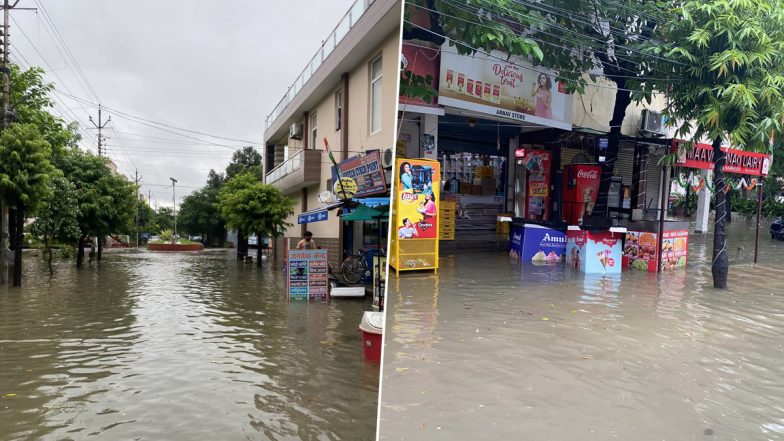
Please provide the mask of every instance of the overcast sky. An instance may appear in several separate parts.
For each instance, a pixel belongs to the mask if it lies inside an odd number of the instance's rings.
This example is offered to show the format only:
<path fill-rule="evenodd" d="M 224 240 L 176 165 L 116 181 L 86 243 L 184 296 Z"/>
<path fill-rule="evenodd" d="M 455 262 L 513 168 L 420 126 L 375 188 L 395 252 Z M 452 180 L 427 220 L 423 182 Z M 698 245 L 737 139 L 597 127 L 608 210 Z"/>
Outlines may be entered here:
<path fill-rule="evenodd" d="M 185 0 L 111 0 L 21 0 L 17 7 L 39 7 L 39 11 L 11 11 L 11 56 L 14 63 L 38 65 L 47 70 L 47 77 L 61 92 L 73 94 L 91 103 L 99 101 L 110 109 L 169 125 L 236 139 L 253 141 L 260 148 L 265 118 L 351 5 L 353 0 L 294 0 L 282 1 L 244 0 L 221 1 Z M 223 170 L 227 164 L 233 149 L 247 144 L 180 132 L 168 133 L 115 114 L 104 133 L 107 138 L 108 154 L 129 177 L 136 168 L 142 176 L 142 190 L 146 196 L 151 190 L 153 203 L 171 205 L 170 177 L 177 179 L 177 199 L 203 185 L 209 169 Z M 95 151 L 95 131 L 88 119 L 89 114 L 97 121 L 97 109 L 59 94 L 57 113 L 64 113 L 69 121 L 77 118 L 87 139 L 81 144 Z M 55 44 L 58 35 L 50 28 L 44 10 L 53 23 L 94 92 L 87 88 L 60 45 Z M 182 134 L 231 147 L 202 144 Z"/>

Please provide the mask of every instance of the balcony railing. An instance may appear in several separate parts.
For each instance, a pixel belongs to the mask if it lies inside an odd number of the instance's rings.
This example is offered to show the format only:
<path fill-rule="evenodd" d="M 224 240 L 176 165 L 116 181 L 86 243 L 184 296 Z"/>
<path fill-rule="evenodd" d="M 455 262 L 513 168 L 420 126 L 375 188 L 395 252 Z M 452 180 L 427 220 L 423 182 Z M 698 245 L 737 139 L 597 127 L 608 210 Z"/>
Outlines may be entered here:
<path fill-rule="evenodd" d="M 323 62 L 332 52 L 359 20 L 372 2 L 365 0 L 356 0 L 350 8 L 330 34 L 316 53 L 311 59 L 283 97 L 268 116 L 265 121 L 265 130 L 269 128 L 277 119 L 294 99 Z"/>
<path fill-rule="evenodd" d="M 265 175 L 265 183 L 273 185 L 285 192 L 289 192 L 306 186 L 319 183 L 321 175 L 321 150 L 300 150 L 292 156 Z"/>

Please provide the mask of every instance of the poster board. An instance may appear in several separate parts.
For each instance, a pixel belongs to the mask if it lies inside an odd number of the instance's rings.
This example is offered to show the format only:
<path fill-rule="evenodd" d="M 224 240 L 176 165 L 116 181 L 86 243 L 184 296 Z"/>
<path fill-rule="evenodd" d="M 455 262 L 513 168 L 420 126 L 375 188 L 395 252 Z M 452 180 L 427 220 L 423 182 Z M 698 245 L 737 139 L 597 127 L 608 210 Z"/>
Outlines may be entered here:
<path fill-rule="evenodd" d="M 593 231 L 583 230 L 570 226 L 567 232 L 566 259 L 567 266 L 589 274 L 621 274 L 622 246 L 621 234 L 607 231 Z"/>
<path fill-rule="evenodd" d="M 328 250 L 295 250 L 288 250 L 287 269 L 287 288 L 289 300 L 318 301 L 327 301 L 329 294 L 328 271 Z"/>
<path fill-rule="evenodd" d="M 392 240 L 390 247 L 390 265 L 398 271 L 407 270 L 438 269 L 440 184 L 440 162 L 424 159 L 397 159 L 394 171 L 394 180 Z"/>

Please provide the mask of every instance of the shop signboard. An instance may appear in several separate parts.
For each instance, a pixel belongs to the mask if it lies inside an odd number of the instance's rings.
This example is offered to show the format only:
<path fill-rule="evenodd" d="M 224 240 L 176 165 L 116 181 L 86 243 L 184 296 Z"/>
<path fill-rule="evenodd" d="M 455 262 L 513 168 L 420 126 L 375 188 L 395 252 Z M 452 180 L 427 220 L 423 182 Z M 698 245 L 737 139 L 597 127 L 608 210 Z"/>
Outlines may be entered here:
<path fill-rule="evenodd" d="M 355 191 L 354 195 L 347 197 L 363 197 L 378 194 L 382 194 L 386 193 L 386 180 L 381 161 L 380 150 L 374 150 L 362 155 L 354 156 L 338 163 L 337 168 L 340 173 L 340 181 L 334 167 L 332 169 L 332 176 L 333 182 L 337 183 L 342 182 L 344 186 L 350 187 L 344 184 L 350 179 L 354 181 L 355 185 L 354 189 Z M 343 196 L 340 188 L 334 188 L 335 194 L 342 198 Z"/>
<path fill-rule="evenodd" d="M 397 164 L 396 189 L 395 194 L 397 211 L 396 216 L 398 223 L 396 230 L 397 238 L 401 240 L 412 239 L 438 239 L 438 207 L 440 184 L 441 179 L 438 163 L 433 161 L 418 159 L 399 160 Z"/>
<path fill-rule="evenodd" d="M 287 263 L 288 275 L 287 283 L 289 300 L 299 300 L 314 301 L 319 300 L 326 301 L 328 298 L 328 252 L 325 250 L 289 250 Z"/>
<path fill-rule="evenodd" d="M 564 84 L 556 80 L 557 72 L 538 66 L 534 66 L 526 60 L 497 51 L 488 54 L 480 51 L 472 55 L 461 55 L 450 42 L 446 41 L 441 48 L 441 64 L 438 88 L 439 94 L 438 101 L 440 105 L 464 109 L 493 116 L 568 130 L 572 130 L 572 96 L 566 92 Z"/>
<path fill-rule="evenodd" d="M 620 274 L 622 267 L 622 242 L 620 234 L 607 231 L 596 232 L 570 227 L 567 232 L 566 255 L 566 261 L 568 266 L 586 273 L 595 274 Z"/>
<path fill-rule="evenodd" d="M 722 171 L 729 173 L 734 173 L 755 176 L 764 177 L 768 175 L 772 162 L 772 155 L 754 152 L 749 152 L 741 150 L 723 147 L 720 149 L 726 153 L 726 161 Z M 698 143 L 693 143 L 689 149 L 679 147 L 687 141 L 681 140 L 674 140 L 670 151 L 677 153 L 675 165 L 691 168 L 703 169 L 710 170 L 714 170 L 714 153 L 713 148 L 710 144 Z"/>
<path fill-rule="evenodd" d="M 531 262 L 536 264 L 543 263 L 560 263 L 564 257 L 566 248 L 566 234 L 560 231 L 538 225 L 530 224 L 526 224 L 522 226 L 514 226 L 512 229 L 512 235 L 510 256 L 525 262 Z"/>

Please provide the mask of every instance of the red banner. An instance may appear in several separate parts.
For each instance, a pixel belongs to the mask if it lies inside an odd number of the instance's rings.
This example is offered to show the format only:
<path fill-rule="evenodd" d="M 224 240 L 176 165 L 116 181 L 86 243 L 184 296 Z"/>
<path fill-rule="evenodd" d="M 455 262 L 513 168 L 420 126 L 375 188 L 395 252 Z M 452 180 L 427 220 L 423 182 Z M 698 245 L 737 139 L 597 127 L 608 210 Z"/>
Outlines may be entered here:
<path fill-rule="evenodd" d="M 723 171 L 729 173 L 733 173 L 764 177 L 768 175 L 772 160 L 772 156 L 768 154 L 749 152 L 741 150 L 722 147 L 722 151 L 726 153 L 726 161 Z M 676 165 L 685 167 L 712 170 L 714 167 L 714 153 L 713 148 L 710 144 L 698 143 L 692 144 L 691 148 L 679 152 L 679 146 L 687 141 L 681 140 L 673 140 L 671 151 L 677 154 L 676 161 Z"/>

